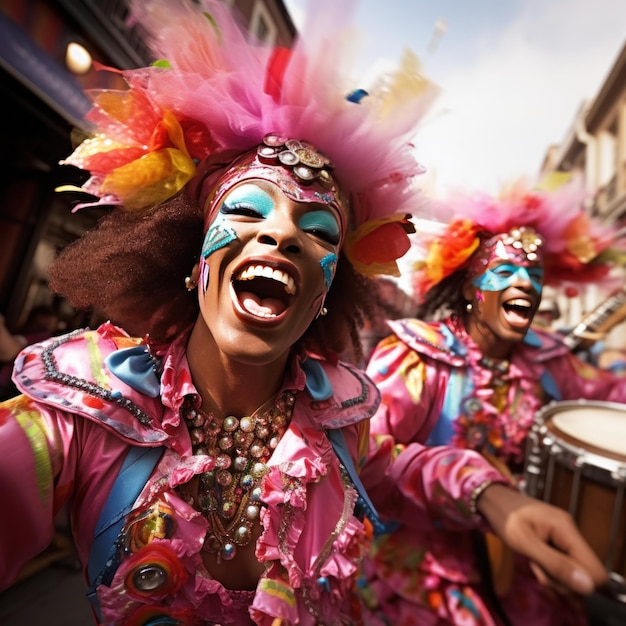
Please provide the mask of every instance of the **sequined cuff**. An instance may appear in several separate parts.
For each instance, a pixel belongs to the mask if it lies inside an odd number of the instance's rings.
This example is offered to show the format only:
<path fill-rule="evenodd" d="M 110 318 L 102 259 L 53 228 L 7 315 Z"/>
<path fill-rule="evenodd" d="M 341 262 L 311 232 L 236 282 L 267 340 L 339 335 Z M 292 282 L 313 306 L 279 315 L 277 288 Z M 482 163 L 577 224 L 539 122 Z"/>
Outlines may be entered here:
<path fill-rule="evenodd" d="M 493 484 L 497 482 L 492 479 L 488 479 L 483 482 L 474 489 L 471 494 L 469 502 L 470 512 L 475 515 L 479 513 L 477 509 L 477 502 L 479 498 L 486 489 Z"/>

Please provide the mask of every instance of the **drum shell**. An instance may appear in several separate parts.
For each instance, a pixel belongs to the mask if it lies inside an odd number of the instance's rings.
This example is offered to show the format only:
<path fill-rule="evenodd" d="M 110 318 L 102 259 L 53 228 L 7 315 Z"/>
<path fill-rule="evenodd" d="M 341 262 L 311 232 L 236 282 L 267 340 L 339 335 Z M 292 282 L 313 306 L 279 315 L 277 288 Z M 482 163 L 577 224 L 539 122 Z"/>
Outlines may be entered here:
<path fill-rule="evenodd" d="M 570 417 L 580 419 L 581 415 L 598 415 L 597 428 L 602 429 L 603 419 L 611 422 L 612 428 L 619 424 L 621 442 L 626 441 L 626 405 L 616 403 L 579 400 L 567 402 L 553 402 L 539 411 L 529 435 L 525 463 L 523 487 L 529 495 L 543 500 L 568 511 L 576 521 L 581 533 L 611 574 L 611 578 L 618 587 L 620 595 L 626 594 L 626 508 L 624 497 L 626 485 L 626 455 L 579 439 L 569 431 L 565 432 L 555 425 L 555 417 L 562 421 Z"/>

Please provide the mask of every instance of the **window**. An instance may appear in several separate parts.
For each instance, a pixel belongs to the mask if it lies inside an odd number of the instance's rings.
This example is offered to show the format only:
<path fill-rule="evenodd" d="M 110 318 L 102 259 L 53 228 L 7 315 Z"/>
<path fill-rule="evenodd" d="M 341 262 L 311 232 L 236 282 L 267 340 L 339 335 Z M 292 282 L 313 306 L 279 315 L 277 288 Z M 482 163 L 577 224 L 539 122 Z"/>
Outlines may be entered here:
<path fill-rule="evenodd" d="M 250 22 L 250 31 L 260 40 L 270 44 L 274 44 L 277 36 L 277 27 L 270 13 L 262 0 L 257 0 L 254 4 Z"/>

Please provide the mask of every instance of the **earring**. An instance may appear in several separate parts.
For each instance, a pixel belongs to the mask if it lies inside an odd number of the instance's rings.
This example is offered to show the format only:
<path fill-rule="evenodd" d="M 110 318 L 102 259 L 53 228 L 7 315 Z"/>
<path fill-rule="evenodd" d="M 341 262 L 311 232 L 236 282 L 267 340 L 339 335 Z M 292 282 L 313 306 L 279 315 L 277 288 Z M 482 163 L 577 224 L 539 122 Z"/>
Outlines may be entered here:
<path fill-rule="evenodd" d="M 471 312 L 473 308 L 473 306 L 471 302 L 468 302 L 465 307 L 467 312 Z"/>
<path fill-rule="evenodd" d="M 185 279 L 185 286 L 188 292 L 189 291 L 193 291 L 197 286 L 197 281 L 193 280 L 189 275 Z"/>
<path fill-rule="evenodd" d="M 325 294 L 322 298 L 318 312 L 315 319 L 319 318 L 321 316 L 325 316 L 328 312 L 327 308 L 324 306 L 324 302 L 327 294 Z"/>

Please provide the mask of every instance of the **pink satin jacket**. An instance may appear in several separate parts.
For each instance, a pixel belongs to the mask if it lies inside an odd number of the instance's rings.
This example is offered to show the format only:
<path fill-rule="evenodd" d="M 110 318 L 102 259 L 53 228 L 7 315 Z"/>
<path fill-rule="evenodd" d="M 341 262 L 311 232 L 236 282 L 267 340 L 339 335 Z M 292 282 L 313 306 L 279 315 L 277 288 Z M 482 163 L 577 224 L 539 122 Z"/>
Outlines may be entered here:
<path fill-rule="evenodd" d="M 400 521 L 414 528 L 431 528 L 442 523 L 453 529 L 484 528 L 484 521 L 470 509 L 471 493 L 486 480 L 507 481 L 475 452 L 410 444 L 398 457 L 390 436 L 374 439 L 368 456 L 369 419 L 380 404 L 379 392 L 366 375 L 347 364 L 293 358 L 282 387 L 297 394 L 290 425 L 268 462 L 271 471 L 262 480 L 262 534 L 256 544 L 256 556 L 268 566 L 253 593 L 228 590 L 206 572 L 200 553 L 208 521 L 178 495 L 177 488 L 202 471 L 180 412 L 185 396 L 196 395 L 184 352 L 186 336 L 176 341 L 161 355 L 158 378 L 151 370 L 155 364 L 143 344 L 109 323 L 96 330 L 78 331 L 25 348 L 16 361 L 14 379 L 22 394 L 0 405 L 0 497 L 6 513 L 0 521 L 0 589 L 9 585 L 25 562 L 47 546 L 54 534 L 53 518 L 63 505 L 69 506 L 73 533 L 88 585 L 93 584 L 101 624 L 130 626 L 169 623 L 192 624 L 327 625 L 364 623 L 360 599 L 355 592 L 360 563 L 370 543 L 372 527 L 360 512 L 369 509 L 347 467 L 352 466 L 377 504 L 382 520 L 392 525 Z M 164 452 L 138 497 L 130 503 L 116 553 L 120 564 L 101 580 L 88 574 L 96 527 L 129 448 L 163 446 Z M 349 461 L 341 462 L 329 439 L 328 431 L 342 431 Z M 134 572 L 159 572 L 151 593 L 134 585 Z M 112 371 L 110 358 L 115 356 L 116 366 Z"/>
<path fill-rule="evenodd" d="M 382 402 L 369 427 L 374 438 L 390 438 L 398 450 L 425 444 L 435 451 L 438 446 L 452 445 L 462 451 L 479 451 L 514 482 L 522 475 L 528 433 L 539 411 L 548 402 L 583 398 L 621 403 L 626 402 L 626 384 L 620 379 L 576 359 L 556 335 L 532 329 L 508 362 L 487 360 L 461 326 L 450 319 L 442 323 L 428 323 L 411 318 L 388 323 L 393 333 L 376 347 L 366 370 L 382 392 Z M 435 489 L 425 493 L 415 493 L 414 507 L 421 501 L 430 511 L 431 527 L 415 528 L 410 520 L 389 534 L 378 537 L 366 565 L 368 583 L 362 590 L 374 613 L 367 620 L 369 624 L 494 626 L 503 623 L 483 582 L 492 572 L 482 541 L 474 532 L 460 532 L 447 524 L 447 514 L 431 507 L 442 494 Z M 513 583 L 499 603 L 511 624 L 523 626 L 573 626 L 586 623 L 584 611 L 575 597 L 559 596 L 537 584 L 524 559 L 516 557 Z M 422 478 L 424 484 L 444 485 L 450 494 L 463 476 L 456 464 L 437 467 L 444 476 L 435 476 L 425 467 Z"/>
<path fill-rule="evenodd" d="M 293 358 L 283 386 L 297 395 L 290 424 L 268 463 L 270 470 L 263 481 L 263 532 L 256 545 L 257 558 L 268 566 L 255 592 L 229 592 L 206 572 L 200 553 L 208 521 L 180 497 L 176 489 L 200 471 L 180 409 L 185 396 L 196 394 L 184 353 L 186 337 L 172 344 L 162 358 L 160 381 L 148 372 L 133 386 L 113 373 L 105 363 L 106 356 L 121 350 L 121 367 L 132 370 L 134 365 L 125 362 L 124 351 L 142 346 L 110 323 L 94 331 L 78 331 L 28 347 L 17 359 L 14 379 L 22 394 L 0 405 L 0 498 L 5 513 L 0 524 L 0 587 L 7 587 L 25 562 L 47 546 L 54 533 L 53 518 L 62 505 L 68 504 L 77 548 L 86 573 L 96 525 L 129 447 L 164 446 L 163 455 L 127 515 L 120 563 L 111 580 L 95 588 L 102 624 L 121 625 L 160 623 L 203 624 L 338 624 L 359 621 L 351 593 L 367 538 L 364 524 L 355 511 L 359 496 L 326 435 L 328 429 L 342 429 L 348 453 L 356 465 L 367 449 L 367 421 L 378 405 L 380 395 L 364 374 L 345 364 L 321 363 L 306 374 L 298 358 Z M 151 592 L 136 587 L 131 574 L 143 566 L 159 573 L 159 581 Z M 311 371 L 326 378 L 333 390 L 329 397 L 314 399 Z"/>

